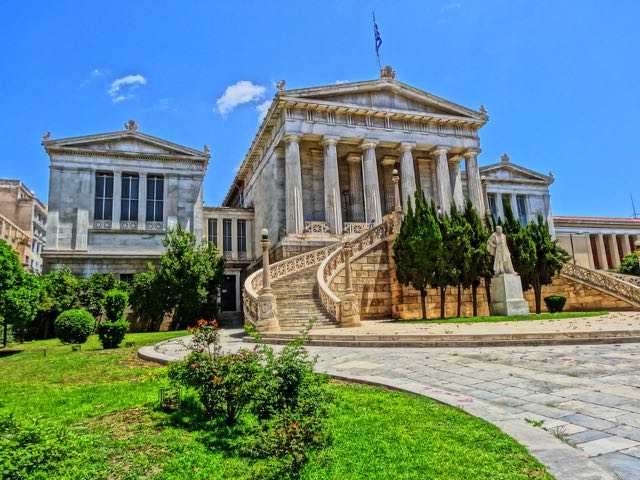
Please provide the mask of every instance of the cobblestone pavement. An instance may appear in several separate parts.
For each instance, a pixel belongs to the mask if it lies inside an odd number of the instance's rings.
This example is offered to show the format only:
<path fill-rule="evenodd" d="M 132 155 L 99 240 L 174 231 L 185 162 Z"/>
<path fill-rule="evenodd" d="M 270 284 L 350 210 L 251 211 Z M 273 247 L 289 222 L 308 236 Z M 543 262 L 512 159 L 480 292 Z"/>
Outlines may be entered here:
<path fill-rule="evenodd" d="M 559 478 L 575 479 L 598 478 L 640 479 L 640 344 L 614 345 L 458 348 L 452 349 L 408 348 L 365 348 L 309 347 L 310 351 L 318 355 L 318 370 L 336 376 L 385 385 L 426 395 L 461 408 L 494 423 L 529 447 L 530 451 L 548 465 L 536 452 L 536 443 L 522 438 L 535 430 L 543 431 L 548 443 L 564 447 L 552 437 L 553 433 L 573 445 L 606 471 L 613 472 L 615 477 L 596 472 L 592 476 L 570 472 L 576 459 L 570 460 L 566 450 L 556 462 L 554 474 Z M 184 355 L 185 349 L 175 340 L 155 346 L 156 352 L 174 358 Z M 225 330 L 223 337 L 224 348 L 238 348 L 241 344 L 241 330 Z M 531 427 L 532 422 L 541 422 L 546 431 Z M 519 424 L 526 427 L 520 433 Z M 562 473 L 564 462 L 567 472 Z"/>

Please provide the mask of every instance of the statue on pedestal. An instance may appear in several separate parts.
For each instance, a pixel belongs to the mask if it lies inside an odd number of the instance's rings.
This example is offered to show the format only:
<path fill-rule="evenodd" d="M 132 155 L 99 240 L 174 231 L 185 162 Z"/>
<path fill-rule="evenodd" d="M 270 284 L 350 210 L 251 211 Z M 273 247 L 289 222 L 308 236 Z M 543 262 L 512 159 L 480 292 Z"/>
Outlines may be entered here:
<path fill-rule="evenodd" d="M 523 299 L 523 294 L 521 280 L 519 276 L 515 271 L 512 264 L 511 257 L 508 247 L 506 235 L 502 231 L 502 226 L 497 226 L 495 231 L 489 238 L 487 242 L 487 251 L 494 256 L 494 275 L 491 281 L 491 314 L 511 316 L 516 315 L 525 315 L 529 313 L 529 306 L 527 301 Z"/>

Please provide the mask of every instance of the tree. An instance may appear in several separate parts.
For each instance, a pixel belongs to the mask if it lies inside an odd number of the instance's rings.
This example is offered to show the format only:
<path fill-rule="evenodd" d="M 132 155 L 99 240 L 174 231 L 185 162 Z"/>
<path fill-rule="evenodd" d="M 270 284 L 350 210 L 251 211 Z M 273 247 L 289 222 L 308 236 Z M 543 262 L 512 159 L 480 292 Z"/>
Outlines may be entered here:
<path fill-rule="evenodd" d="M 417 191 L 415 195 L 415 212 L 410 204 L 403 220 L 400 231 L 393 245 L 393 255 L 396 266 L 396 276 L 399 282 L 404 285 L 411 285 L 420 292 L 422 313 L 422 319 L 427 319 L 427 308 L 426 304 L 427 288 L 433 281 L 433 277 L 442 249 L 442 239 L 434 215 L 434 209 L 427 204 L 422 191 Z"/>
<path fill-rule="evenodd" d="M 435 207 L 432 203 L 431 209 L 436 219 L 442 241 L 442 249 L 438 259 L 432 280 L 431 286 L 438 289 L 440 294 L 440 318 L 445 318 L 446 291 L 447 287 L 453 285 L 457 285 L 460 277 L 460 273 L 457 267 L 455 256 L 458 252 L 455 228 L 452 224 L 451 219 L 447 214 L 443 213 L 439 214 L 435 213 Z"/>
<path fill-rule="evenodd" d="M 483 224 L 480 216 L 469 200 L 468 200 L 465 207 L 464 216 L 470 228 L 469 237 L 471 252 L 471 257 L 468 270 L 464 271 L 462 280 L 463 288 L 472 288 L 472 294 L 473 316 L 478 316 L 477 295 L 477 289 L 482 278 L 489 279 L 492 277 L 492 259 L 486 248 L 486 242 L 490 234 Z"/>
<path fill-rule="evenodd" d="M 638 250 L 629 254 L 624 257 L 618 270 L 619 273 L 630 275 L 640 276 L 640 250 Z"/>
<path fill-rule="evenodd" d="M 525 291 L 530 288 L 529 282 L 533 275 L 537 260 L 536 246 L 527 229 L 522 227 L 515 218 L 509 204 L 504 205 L 506 219 L 502 225 L 503 231 L 507 237 L 509 252 L 510 250 L 512 264 L 515 270 L 520 276 L 523 290 Z"/>
<path fill-rule="evenodd" d="M 471 283 L 468 281 L 471 274 L 473 252 L 470 238 L 472 234 L 472 230 L 465 216 L 458 210 L 455 204 L 451 207 L 450 221 L 451 233 L 448 237 L 448 244 L 444 244 L 444 249 L 449 250 L 452 263 L 451 267 L 454 275 L 452 277 L 452 286 L 457 287 L 457 317 L 461 317 L 462 293 L 462 289 L 470 287 Z"/>
<path fill-rule="evenodd" d="M 47 339 L 53 331 L 53 324 L 56 318 L 64 311 L 77 308 L 81 305 L 78 296 L 80 283 L 79 279 L 72 275 L 69 269 L 61 269 L 41 276 L 42 286 L 43 292 L 36 321 L 40 336 Z"/>
<path fill-rule="evenodd" d="M 79 280 L 78 300 L 81 307 L 88 311 L 95 317 L 99 316 L 102 312 L 104 299 L 106 292 L 119 287 L 122 282 L 116 279 L 114 273 L 95 273 L 84 279 Z"/>
<path fill-rule="evenodd" d="M 176 229 L 169 231 L 162 242 L 166 249 L 161 256 L 159 269 L 152 268 L 145 274 L 138 274 L 134 280 L 134 287 L 132 293 L 132 305 L 138 313 L 149 314 L 167 313 L 173 310 L 174 314 L 172 326 L 178 328 L 193 324 L 202 316 L 215 314 L 215 309 L 210 306 L 211 297 L 216 295 L 222 283 L 224 268 L 224 261 L 218 254 L 217 248 L 212 243 L 198 241 L 195 236 L 178 225 Z"/>
<path fill-rule="evenodd" d="M 547 222 L 543 218 L 541 214 L 537 214 L 537 222 L 531 222 L 523 229 L 535 247 L 535 261 L 531 267 L 527 269 L 528 275 L 523 277 L 523 286 L 526 282 L 527 288 L 532 287 L 534 291 L 536 309 L 536 313 L 541 313 L 542 293 L 542 286 L 551 284 L 555 276 L 561 271 L 563 266 L 569 259 L 570 255 L 555 242 L 552 240 Z"/>

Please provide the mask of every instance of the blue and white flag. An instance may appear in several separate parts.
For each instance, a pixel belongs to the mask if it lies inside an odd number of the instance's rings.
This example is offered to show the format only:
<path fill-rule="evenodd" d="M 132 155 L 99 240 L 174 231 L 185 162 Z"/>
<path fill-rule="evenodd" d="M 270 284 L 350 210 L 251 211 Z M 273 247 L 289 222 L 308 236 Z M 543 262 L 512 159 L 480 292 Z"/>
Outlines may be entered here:
<path fill-rule="evenodd" d="M 376 54 L 379 58 L 379 49 L 382 43 L 382 41 L 377 24 L 375 19 L 375 15 L 373 13 L 373 22 L 374 30 L 375 46 Z"/>

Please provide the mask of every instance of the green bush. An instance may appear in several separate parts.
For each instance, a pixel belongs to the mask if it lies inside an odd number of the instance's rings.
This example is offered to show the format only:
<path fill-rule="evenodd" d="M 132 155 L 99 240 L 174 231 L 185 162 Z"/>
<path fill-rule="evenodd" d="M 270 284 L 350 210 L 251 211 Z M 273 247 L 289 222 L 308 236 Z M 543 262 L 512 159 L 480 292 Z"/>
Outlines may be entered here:
<path fill-rule="evenodd" d="M 118 322 L 123 319 L 125 310 L 128 303 L 128 296 L 126 292 L 118 289 L 113 289 L 106 292 L 103 303 L 106 317 L 109 322 Z"/>
<path fill-rule="evenodd" d="M 122 342 L 131 324 L 123 319 L 114 322 L 108 321 L 98 324 L 97 331 L 99 339 L 104 349 L 117 348 Z"/>
<path fill-rule="evenodd" d="M 566 297 L 559 295 L 552 295 L 544 298 L 545 305 L 550 313 L 562 312 L 566 303 L 567 299 Z"/>
<path fill-rule="evenodd" d="M 619 273 L 630 275 L 640 276 L 640 250 L 629 254 L 624 257 L 618 270 Z"/>
<path fill-rule="evenodd" d="M 56 336 L 64 343 L 71 343 L 76 344 L 85 343 L 92 332 L 94 328 L 95 322 L 93 316 L 87 310 L 72 309 L 63 312 L 57 317 L 54 323 L 54 328 Z"/>

